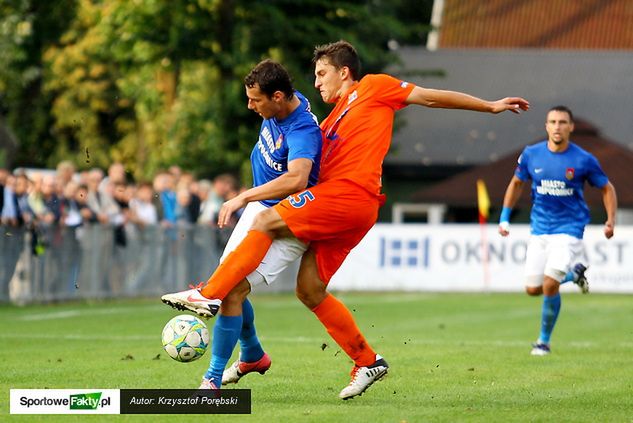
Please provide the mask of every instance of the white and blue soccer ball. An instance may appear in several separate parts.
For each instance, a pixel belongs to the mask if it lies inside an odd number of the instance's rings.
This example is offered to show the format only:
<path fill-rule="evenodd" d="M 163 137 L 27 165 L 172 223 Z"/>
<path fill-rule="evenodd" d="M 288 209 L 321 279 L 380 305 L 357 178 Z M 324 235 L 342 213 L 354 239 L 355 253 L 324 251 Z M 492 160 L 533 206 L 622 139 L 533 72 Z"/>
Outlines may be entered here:
<path fill-rule="evenodd" d="M 190 362 L 199 359 L 207 351 L 209 344 L 209 332 L 204 322 L 195 316 L 189 315 L 178 315 L 170 320 L 165 326 L 162 332 L 162 341 L 163 347 L 169 356 L 175 360 L 182 362 Z"/>

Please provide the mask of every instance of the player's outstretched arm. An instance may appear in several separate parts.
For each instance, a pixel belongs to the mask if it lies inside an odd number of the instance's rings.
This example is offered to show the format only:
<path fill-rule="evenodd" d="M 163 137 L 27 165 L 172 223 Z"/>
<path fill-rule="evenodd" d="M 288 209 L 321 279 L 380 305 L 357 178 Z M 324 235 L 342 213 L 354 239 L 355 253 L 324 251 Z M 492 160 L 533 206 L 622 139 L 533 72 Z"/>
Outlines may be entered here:
<path fill-rule="evenodd" d="M 508 97 L 494 101 L 488 101 L 460 92 L 443 90 L 431 89 L 416 86 L 409 95 L 406 100 L 406 104 L 415 104 L 435 108 L 461 109 L 492 113 L 496 114 L 508 110 L 518 114 L 529 109 L 529 102 L 521 97 Z"/>
<path fill-rule="evenodd" d="M 604 206 L 607 213 L 607 221 L 605 222 L 604 233 L 606 238 L 609 239 L 614 235 L 615 218 L 617 207 L 617 197 L 615 189 L 611 182 L 608 182 L 602 189 L 602 194 Z"/>

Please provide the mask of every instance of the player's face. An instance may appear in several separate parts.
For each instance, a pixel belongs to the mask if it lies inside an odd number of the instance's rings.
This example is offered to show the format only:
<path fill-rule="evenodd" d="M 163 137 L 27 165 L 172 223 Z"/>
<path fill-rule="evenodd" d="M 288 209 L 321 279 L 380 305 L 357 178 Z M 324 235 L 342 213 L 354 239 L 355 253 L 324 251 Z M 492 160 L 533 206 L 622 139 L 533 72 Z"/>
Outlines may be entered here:
<path fill-rule="evenodd" d="M 341 70 L 330 64 L 326 58 L 318 60 L 315 65 L 315 82 L 314 86 L 318 89 L 324 102 L 329 103 L 333 103 L 337 101 L 342 94 L 343 79 Z"/>
<path fill-rule="evenodd" d="M 549 141 L 557 145 L 569 142 L 570 135 L 574 128 L 573 124 L 568 113 L 554 110 L 548 113 L 546 120 L 546 125 L 545 125 Z"/>
<path fill-rule="evenodd" d="M 279 102 L 276 100 L 274 94 L 272 98 L 270 98 L 264 93 L 260 89 L 258 84 L 255 84 L 252 88 L 246 87 L 246 93 L 248 100 L 247 106 L 249 110 L 252 110 L 257 113 L 265 119 L 269 119 L 277 115 L 281 109 Z"/>

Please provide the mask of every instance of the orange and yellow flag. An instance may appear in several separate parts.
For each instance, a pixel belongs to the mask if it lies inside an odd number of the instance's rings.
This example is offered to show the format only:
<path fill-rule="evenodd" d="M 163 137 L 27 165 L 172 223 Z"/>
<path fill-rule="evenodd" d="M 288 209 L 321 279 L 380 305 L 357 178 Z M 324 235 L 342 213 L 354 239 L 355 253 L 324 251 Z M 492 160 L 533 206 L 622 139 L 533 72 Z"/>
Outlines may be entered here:
<path fill-rule="evenodd" d="M 479 215 L 479 224 L 485 224 L 489 216 L 490 201 L 486 187 L 485 182 L 481 179 L 477 179 L 477 196 Z"/>

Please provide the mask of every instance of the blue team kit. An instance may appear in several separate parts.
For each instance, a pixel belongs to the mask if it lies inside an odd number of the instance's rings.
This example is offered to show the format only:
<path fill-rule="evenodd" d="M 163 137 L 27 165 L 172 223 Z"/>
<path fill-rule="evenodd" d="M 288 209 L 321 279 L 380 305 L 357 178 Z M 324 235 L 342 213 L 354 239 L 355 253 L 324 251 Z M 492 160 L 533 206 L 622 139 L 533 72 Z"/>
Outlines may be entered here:
<path fill-rule="evenodd" d="M 585 225 L 590 221 L 589 210 L 584 199 L 583 187 L 586 182 L 595 187 L 602 188 L 608 183 L 608 179 L 594 156 L 571 142 L 565 152 L 551 152 L 547 146 L 547 140 L 525 148 L 519 158 L 515 174 L 522 181 L 532 179 L 532 194 L 533 204 L 531 212 L 531 223 L 532 233 L 536 235 L 551 234 L 566 234 L 582 239 Z"/>
<path fill-rule="evenodd" d="M 322 139 L 320 128 L 316 122 L 316 117 L 311 113 L 309 101 L 299 92 L 295 91 L 295 95 L 299 98 L 301 105 L 282 121 L 275 118 L 263 120 L 257 142 L 251 154 L 251 158 L 253 177 L 253 186 L 259 186 L 275 179 L 288 171 L 288 163 L 295 159 L 304 158 L 310 159 L 314 163 L 308 181 L 308 187 L 315 185 L 318 177 L 321 151 Z M 279 200 L 262 200 L 261 203 L 269 207 L 279 202 Z"/>

